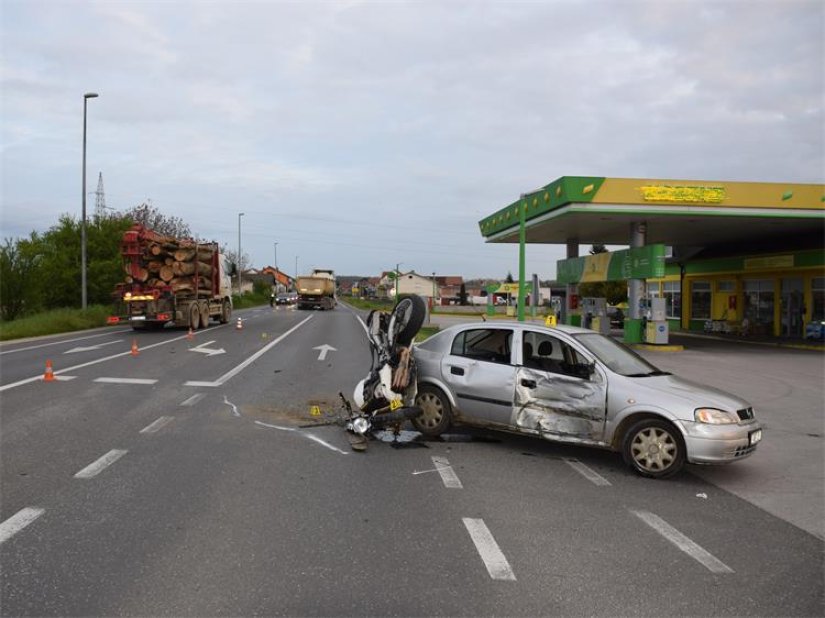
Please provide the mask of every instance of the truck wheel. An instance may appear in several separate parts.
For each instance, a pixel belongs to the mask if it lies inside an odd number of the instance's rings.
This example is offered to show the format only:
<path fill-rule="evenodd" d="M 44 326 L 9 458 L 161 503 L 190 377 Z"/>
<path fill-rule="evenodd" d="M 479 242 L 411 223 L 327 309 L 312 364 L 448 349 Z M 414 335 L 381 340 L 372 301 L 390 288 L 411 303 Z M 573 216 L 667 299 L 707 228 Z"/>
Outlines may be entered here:
<path fill-rule="evenodd" d="M 189 308 L 189 325 L 190 329 L 194 330 L 198 330 L 200 326 L 200 313 L 198 308 L 197 303 L 192 303 Z"/>
<path fill-rule="evenodd" d="M 200 322 L 201 328 L 207 328 L 209 324 L 209 307 L 207 301 L 201 301 L 199 304 Z"/>
<path fill-rule="evenodd" d="M 426 306 L 422 298 L 416 295 L 412 295 L 400 300 L 392 312 L 388 330 L 388 338 L 391 345 L 397 345 L 408 347 L 420 329 L 426 316 Z"/>
<path fill-rule="evenodd" d="M 222 304 L 222 308 L 219 322 L 224 325 L 230 321 L 231 313 L 231 307 L 229 301 L 224 300 Z"/>

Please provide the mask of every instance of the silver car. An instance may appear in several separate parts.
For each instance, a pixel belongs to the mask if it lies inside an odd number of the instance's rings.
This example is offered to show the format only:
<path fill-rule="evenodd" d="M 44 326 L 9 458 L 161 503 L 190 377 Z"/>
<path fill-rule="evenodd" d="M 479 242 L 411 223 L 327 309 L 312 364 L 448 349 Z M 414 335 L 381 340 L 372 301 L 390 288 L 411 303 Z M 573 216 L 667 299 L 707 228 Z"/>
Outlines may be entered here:
<path fill-rule="evenodd" d="M 415 423 L 417 430 L 431 437 L 445 432 L 453 422 L 532 435 L 554 441 L 605 448 L 621 452 L 626 462 L 640 475 L 657 478 L 667 477 L 682 469 L 685 463 L 716 464 L 735 461 L 753 454 L 763 434 L 750 404 L 734 395 L 663 372 L 617 341 L 587 329 L 564 326 L 549 328 L 529 323 L 473 323 L 450 327 L 416 345 L 415 356 L 419 370 L 417 403 L 425 412 Z"/>

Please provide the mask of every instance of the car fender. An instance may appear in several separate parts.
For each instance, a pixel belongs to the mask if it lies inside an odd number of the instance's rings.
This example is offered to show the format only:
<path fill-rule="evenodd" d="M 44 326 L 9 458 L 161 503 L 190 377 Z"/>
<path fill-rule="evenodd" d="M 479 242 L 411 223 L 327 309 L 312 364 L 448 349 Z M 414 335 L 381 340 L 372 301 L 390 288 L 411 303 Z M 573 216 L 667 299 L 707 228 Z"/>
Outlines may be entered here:
<path fill-rule="evenodd" d="M 684 439 L 686 435 L 682 420 L 665 408 L 649 404 L 634 404 L 624 408 L 617 413 L 609 415 L 606 422 L 604 441 L 608 444 L 612 444 L 617 449 L 622 446 L 616 443 L 616 439 L 620 437 L 628 427 L 638 419 L 645 417 L 657 417 L 670 422 L 677 428 Z"/>
<path fill-rule="evenodd" d="M 425 384 L 434 386 L 440 389 L 446 396 L 454 413 L 457 407 L 456 400 L 451 390 L 443 381 L 433 378 L 428 377 L 423 379 L 418 379 L 418 387 Z"/>

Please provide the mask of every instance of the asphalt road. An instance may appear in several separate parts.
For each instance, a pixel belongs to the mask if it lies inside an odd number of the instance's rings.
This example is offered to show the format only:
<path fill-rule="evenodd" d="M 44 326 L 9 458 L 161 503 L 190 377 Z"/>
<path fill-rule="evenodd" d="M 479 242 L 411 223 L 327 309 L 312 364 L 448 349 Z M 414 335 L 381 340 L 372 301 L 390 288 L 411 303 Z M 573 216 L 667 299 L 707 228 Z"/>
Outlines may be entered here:
<path fill-rule="evenodd" d="M 351 452 L 344 432 L 337 426 L 309 427 L 312 405 L 328 412 L 368 370 L 369 354 L 362 325 L 351 311 L 341 306 L 332 313 L 261 309 L 240 312 L 245 327 L 216 326 L 187 339 L 185 331 L 134 332 L 117 329 L 17 343 L 0 347 L 0 482 L 0 613 L 4 615 L 312 616 L 765 615 L 821 615 L 823 611 L 823 542 L 816 535 L 748 498 L 753 476 L 733 489 L 695 469 L 664 482 L 634 476 L 614 453 L 565 447 L 509 435 L 457 431 L 447 440 L 397 448 L 376 440 L 364 454 Z M 40 379 L 47 357 L 60 380 L 46 384 Z M 724 470 L 752 470 L 761 452 Z M 138 341 L 139 355 L 129 353 L 133 338 Z M 708 361 L 696 358 L 696 372 Z"/>

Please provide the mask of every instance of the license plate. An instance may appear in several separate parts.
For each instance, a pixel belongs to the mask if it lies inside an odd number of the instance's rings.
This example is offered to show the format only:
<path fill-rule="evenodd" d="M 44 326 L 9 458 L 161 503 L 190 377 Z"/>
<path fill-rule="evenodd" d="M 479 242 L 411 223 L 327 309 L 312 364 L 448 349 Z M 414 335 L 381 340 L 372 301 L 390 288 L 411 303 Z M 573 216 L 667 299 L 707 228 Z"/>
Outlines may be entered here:
<path fill-rule="evenodd" d="M 146 317 L 141 315 L 142 316 L 131 316 L 131 320 L 140 321 L 145 321 L 146 319 Z"/>
<path fill-rule="evenodd" d="M 762 431 L 763 430 L 759 429 L 749 433 L 749 445 L 753 446 L 760 442 L 762 438 Z"/>

